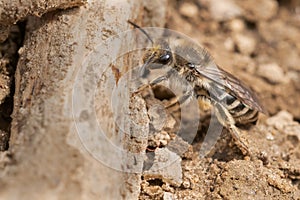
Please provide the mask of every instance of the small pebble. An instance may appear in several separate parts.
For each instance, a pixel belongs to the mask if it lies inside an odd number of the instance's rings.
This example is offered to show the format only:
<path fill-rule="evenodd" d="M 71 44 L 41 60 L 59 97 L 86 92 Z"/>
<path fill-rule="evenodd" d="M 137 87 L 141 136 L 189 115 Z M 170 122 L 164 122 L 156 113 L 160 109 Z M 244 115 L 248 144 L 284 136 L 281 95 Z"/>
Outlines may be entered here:
<path fill-rule="evenodd" d="M 247 35 L 243 33 L 239 33 L 241 34 L 237 34 L 234 36 L 234 40 L 237 47 L 240 52 L 245 55 L 250 55 L 255 52 L 256 46 L 256 41 L 254 37 Z"/>
<path fill-rule="evenodd" d="M 189 17 L 191 18 L 196 16 L 198 13 L 198 9 L 196 5 L 192 3 L 185 2 L 183 3 L 182 4 L 179 9 L 180 14 L 185 15 L 183 16 Z"/>
<path fill-rule="evenodd" d="M 234 42 L 231 38 L 228 38 L 224 41 L 224 45 L 227 50 L 233 52 L 235 47 Z"/>
<path fill-rule="evenodd" d="M 163 199 L 164 200 L 173 200 L 173 194 L 169 192 L 164 192 Z"/>
<path fill-rule="evenodd" d="M 229 29 L 234 32 L 243 32 L 241 31 L 245 30 L 245 24 L 243 20 L 241 19 L 233 19 L 229 22 L 228 27 Z"/>
<path fill-rule="evenodd" d="M 156 130 L 161 130 L 164 126 L 166 122 L 166 112 L 164 106 L 160 104 L 153 104 L 148 110 L 148 114 L 151 121 L 151 123 Z"/>
<path fill-rule="evenodd" d="M 235 1 L 242 9 L 242 13 L 248 20 L 253 21 L 264 20 L 268 20 L 270 19 L 277 14 L 278 10 L 278 2 L 275 0 L 259 0 L 261 1 L 245 0 L 241 1 L 239 0 L 235 0 Z"/>
<path fill-rule="evenodd" d="M 213 18 L 218 21 L 225 21 L 236 17 L 241 15 L 242 11 L 240 7 L 233 2 L 235 1 L 229 0 L 221 0 L 223 1 L 217 0 L 211 0 L 210 3 L 210 11 Z"/>
<path fill-rule="evenodd" d="M 273 141 L 274 139 L 274 137 L 269 131 L 266 136 L 266 139 L 270 141 Z"/>
<path fill-rule="evenodd" d="M 166 148 L 157 148 L 155 151 L 155 157 L 154 162 L 150 169 L 144 172 L 144 176 L 145 180 L 162 179 L 162 181 L 168 184 L 179 187 L 181 185 L 182 181 L 182 176 L 181 159 L 178 155 L 170 151 Z"/>
<path fill-rule="evenodd" d="M 293 117 L 289 112 L 285 111 L 280 111 L 280 112 L 275 115 L 276 116 L 271 117 L 266 120 L 267 125 L 272 126 L 278 129 L 279 130 L 283 130 L 285 126 L 292 123 L 293 121 Z"/>
<path fill-rule="evenodd" d="M 257 74 L 262 77 L 269 81 L 269 82 L 274 84 L 285 83 L 288 81 L 284 73 L 282 68 L 276 63 L 266 63 L 268 64 L 263 64 L 258 67 Z"/>

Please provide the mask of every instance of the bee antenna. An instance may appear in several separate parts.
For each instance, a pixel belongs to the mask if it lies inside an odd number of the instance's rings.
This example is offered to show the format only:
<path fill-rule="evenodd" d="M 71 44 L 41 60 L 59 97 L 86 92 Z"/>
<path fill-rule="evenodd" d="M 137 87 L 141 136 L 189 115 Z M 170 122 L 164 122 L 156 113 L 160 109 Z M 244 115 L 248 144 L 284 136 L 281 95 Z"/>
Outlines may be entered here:
<path fill-rule="evenodd" d="M 146 31 L 136 24 L 130 21 L 131 20 L 126 21 L 133 26 L 135 27 L 133 28 L 136 28 L 140 30 L 141 32 L 145 34 L 148 39 L 149 39 L 153 46 L 154 43 L 150 36 L 149 35 Z"/>

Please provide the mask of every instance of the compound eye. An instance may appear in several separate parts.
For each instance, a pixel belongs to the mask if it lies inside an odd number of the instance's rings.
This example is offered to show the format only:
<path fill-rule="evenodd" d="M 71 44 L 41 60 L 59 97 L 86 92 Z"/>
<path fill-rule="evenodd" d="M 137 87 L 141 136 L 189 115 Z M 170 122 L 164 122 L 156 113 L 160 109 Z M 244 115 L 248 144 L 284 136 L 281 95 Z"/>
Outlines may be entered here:
<path fill-rule="evenodd" d="M 160 55 L 159 62 L 162 64 L 168 64 L 169 63 L 171 59 L 171 55 L 167 53 L 168 54 L 165 54 L 161 56 Z"/>
<path fill-rule="evenodd" d="M 191 69 L 195 68 L 195 64 L 191 63 L 189 63 L 187 64 L 190 69 Z"/>

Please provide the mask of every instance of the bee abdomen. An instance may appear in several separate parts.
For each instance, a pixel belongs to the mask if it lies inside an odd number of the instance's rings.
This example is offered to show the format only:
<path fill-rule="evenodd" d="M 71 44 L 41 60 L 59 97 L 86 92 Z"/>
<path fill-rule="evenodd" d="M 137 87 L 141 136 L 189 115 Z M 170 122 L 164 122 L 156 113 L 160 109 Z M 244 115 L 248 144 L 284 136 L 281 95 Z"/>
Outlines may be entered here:
<path fill-rule="evenodd" d="M 238 124 L 245 124 L 256 123 L 256 122 L 258 118 L 258 111 L 250 108 L 250 107 L 246 105 L 236 98 L 231 95 L 226 93 L 226 94 L 222 102 L 226 105 L 225 106 L 229 112 Z"/>
<path fill-rule="evenodd" d="M 225 91 L 226 90 L 218 90 L 218 96 L 215 96 L 216 100 L 224 106 L 229 112 L 237 124 L 241 124 L 244 125 L 252 123 L 255 124 L 258 118 L 258 111 L 250 108 L 250 107 L 246 105 L 238 99 Z"/>
<path fill-rule="evenodd" d="M 195 93 L 198 98 L 200 97 L 204 97 L 210 100 L 214 105 L 220 104 L 226 109 L 233 119 L 236 124 L 240 125 L 244 125 L 255 124 L 258 119 L 258 115 L 259 113 L 257 110 L 253 109 L 246 105 L 237 98 L 236 97 L 232 95 L 224 89 L 215 86 L 208 89 L 202 88 L 200 87 L 195 90 Z"/>

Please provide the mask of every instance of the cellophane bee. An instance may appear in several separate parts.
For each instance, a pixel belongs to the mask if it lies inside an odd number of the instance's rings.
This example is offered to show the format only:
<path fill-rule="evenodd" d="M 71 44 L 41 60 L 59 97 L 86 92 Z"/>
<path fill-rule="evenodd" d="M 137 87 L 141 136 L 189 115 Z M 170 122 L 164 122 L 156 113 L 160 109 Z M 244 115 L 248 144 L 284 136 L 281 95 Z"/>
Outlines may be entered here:
<path fill-rule="evenodd" d="M 224 70 L 217 65 L 209 53 L 204 48 L 192 43 L 187 43 L 183 40 L 179 39 L 172 43 L 168 42 L 164 39 L 160 39 L 153 41 L 149 35 L 142 28 L 130 21 L 127 21 L 132 25 L 142 31 L 152 43 L 152 47 L 147 49 L 143 57 L 143 65 L 140 70 L 140 77 L 146 76 L 150 69 L 155 69 L 169 67 L 170 70 L 155 79 L 150 81 L 149 85 L 153 86 L 167 80 L 172 80 L 178 85 L 182 85 L 184 93 L 175 100 L 181 104 L 188 103 L 193 97 L 211 105 L 219 122 L 230 131 L 238 146 L 244 154 L 250 154 L 248 147 L 239 137 L 240 133 L 238 126 L 249 126 L 256 124 L 259 113 L 266 113 L 266 111 L 259 101 L 255 93 L 237 78 Z"/>

